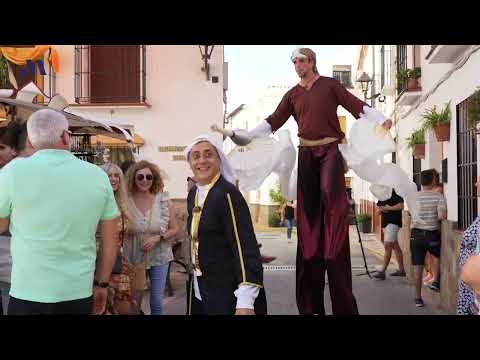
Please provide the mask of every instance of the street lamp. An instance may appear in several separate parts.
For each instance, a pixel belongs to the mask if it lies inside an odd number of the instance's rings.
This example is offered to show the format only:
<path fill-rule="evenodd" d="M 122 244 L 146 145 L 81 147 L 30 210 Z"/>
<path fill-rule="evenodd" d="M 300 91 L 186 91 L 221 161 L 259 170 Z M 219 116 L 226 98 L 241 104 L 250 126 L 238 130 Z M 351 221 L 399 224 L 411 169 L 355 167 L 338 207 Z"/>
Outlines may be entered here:
<path fill-rule="evenodd" d="M 378 97 L 379 97 L 378 101 L 380 102 L 384 102 L 386 98 L 380 93 L 375 94 L 370 97 L 366 97 L 369 89 L 369 85 L 373 82 L 373 80 L 367 73 L 363 72 L 357 80 L 356 82 L 360 83 L 361 89 L 364 94 L 364 97 L 365 101 L 374 99 Z"/>
<path fill-rule="evenodd" d="M 201 54 L 202 60 L 204 64 L 201 70 L 205 72 L 207 81 L 211 80 L 210 79 L 210 65 L 208 61 L 209 61 L 215 45 L 199 45 L 200 52 Z"/>

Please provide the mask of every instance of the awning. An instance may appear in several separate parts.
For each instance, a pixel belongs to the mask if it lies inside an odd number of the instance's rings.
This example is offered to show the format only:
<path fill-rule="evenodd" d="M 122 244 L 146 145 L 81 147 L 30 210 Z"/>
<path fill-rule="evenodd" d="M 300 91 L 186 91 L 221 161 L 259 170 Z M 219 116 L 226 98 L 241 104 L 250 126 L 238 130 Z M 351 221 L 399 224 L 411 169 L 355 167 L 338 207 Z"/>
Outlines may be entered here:
<path fill-rule="evenodd" d="M 91 143 L 95 145 L 98 141 L 99 142 L 104 145 L 108 146 L 117 147 L 128 147 L 128 144 L 126 140 L 120 139 L 105 135 L 96 135 L 91 137 Z M 136 146 L 142 147 L 145 143 L 144 139 L 140 136 L 136 134 L 134 134 L 133 143 Z"/>
<path fill-rule="evenodd" d="M 20 100 L 0 97 L 0 104 L 17 108 L 16 113 L 23 121 L 26 121 L 33 112 L 42 109 L 50 109 L 62 113 L 68 120 L 70 129 L 75 133 L 86 133 L 94 135 L 102 134 L 117 138 L 122 140 L 126 138 L 126 133 L 130 138 L 133 132 L 132 126 L 125 126 L 108 121 L 108 122 L 95 119 L 91 119 L 68 112 L 49 107 L 44 105 L 36 104 Z"/>

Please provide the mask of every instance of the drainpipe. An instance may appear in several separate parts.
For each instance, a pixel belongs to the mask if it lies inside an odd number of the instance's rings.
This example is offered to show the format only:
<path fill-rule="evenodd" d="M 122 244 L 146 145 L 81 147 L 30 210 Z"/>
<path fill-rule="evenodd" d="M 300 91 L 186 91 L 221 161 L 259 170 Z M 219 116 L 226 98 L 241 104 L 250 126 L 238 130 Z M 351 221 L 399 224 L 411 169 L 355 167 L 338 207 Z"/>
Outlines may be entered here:
<path fill-rule="evenodd" d="M 375 93 L 376 95 L 376 83 L 375 64 L 375 45 L 372 45 L 372 84 L 371 91 L 372 97 Z M 375 108 L 376 103 L 376 99 L 374 98 L 371 99 L 371 104 L 372 108 Z"/>

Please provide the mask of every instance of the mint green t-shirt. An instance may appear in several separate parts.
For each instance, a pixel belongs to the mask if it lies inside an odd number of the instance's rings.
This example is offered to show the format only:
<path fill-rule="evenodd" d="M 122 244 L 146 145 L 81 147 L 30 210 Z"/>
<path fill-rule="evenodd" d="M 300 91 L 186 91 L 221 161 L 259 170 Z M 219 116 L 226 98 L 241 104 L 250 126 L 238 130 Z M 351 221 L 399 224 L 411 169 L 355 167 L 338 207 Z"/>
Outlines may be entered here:
<path fill-rule="evenodd" d="M 38 302 L 51 303 L 81 299 L 91 297 L 96 255 L 96 244 L 95 233 L 99 221 L 114 219 L 120 215 L 108 178 L 105 172 L 95 165 L 78 159 L 68 151 L 62 150 L 47 149 L 38 151 L 30 157 L 13 161 L 0 170 L 0 218 L 10 217 L 11 246 L 12 266 L 10 295 L 19 299 Z"/>

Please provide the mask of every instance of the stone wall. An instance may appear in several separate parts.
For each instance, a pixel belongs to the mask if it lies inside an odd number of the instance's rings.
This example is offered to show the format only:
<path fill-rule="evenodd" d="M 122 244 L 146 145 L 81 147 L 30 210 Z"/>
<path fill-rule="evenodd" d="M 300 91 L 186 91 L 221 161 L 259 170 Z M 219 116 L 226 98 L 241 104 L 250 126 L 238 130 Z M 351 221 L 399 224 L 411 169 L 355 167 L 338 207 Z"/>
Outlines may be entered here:
<path fill-rule="evenodd" d="M 450 313 L 455 314 L 457 298 L 459 273 L 458 267 L 458 263 L 460 244 L 462 233 L 454 229 L 454 223 L 444 219 L 441 226 L 442 236 L 440 267 L 441 289 L 440 293 L 434 293 L 442 307 Z M 414 285 L 414 274 L 413 267 L 411 263 L 410 240 L 410 230 L 411 218 L 407 211 L 403 211 L 403 226 L 399 233 L 399 243 L 404 256 L 404 262 L 408 280 Z M 422 291 L 430 291 L 424 288 Z"/>

